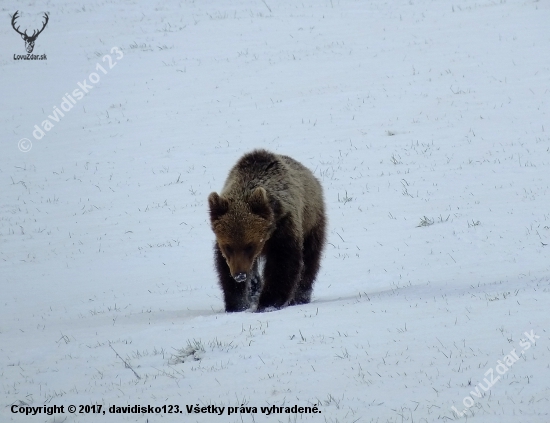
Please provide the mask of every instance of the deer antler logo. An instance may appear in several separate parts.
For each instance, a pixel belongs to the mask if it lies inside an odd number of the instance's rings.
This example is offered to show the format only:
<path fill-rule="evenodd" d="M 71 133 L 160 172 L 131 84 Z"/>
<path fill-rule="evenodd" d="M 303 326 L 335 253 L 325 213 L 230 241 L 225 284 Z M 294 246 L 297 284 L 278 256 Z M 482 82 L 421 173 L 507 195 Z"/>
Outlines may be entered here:
<path fill-rule="evenodd" d="M 44 13 L 45 20 L 41 29 L 39 30 L 34 30 L 31 36 L 28 35 L 26 29 L 24 33 L 19 30 L 20 26 L 16 26 L 16 20 L 19 16 L 18 15 L 19 11 L 16 11 L 12 18 L 12 26 L 17 33 L 21 35 L 25 42 L 25 46 L 27 53 L 32 53 L 35 43 L 36 39 L 40 33 L 44 30 L 48 22 L 49 18 L 47 13 Z"/>

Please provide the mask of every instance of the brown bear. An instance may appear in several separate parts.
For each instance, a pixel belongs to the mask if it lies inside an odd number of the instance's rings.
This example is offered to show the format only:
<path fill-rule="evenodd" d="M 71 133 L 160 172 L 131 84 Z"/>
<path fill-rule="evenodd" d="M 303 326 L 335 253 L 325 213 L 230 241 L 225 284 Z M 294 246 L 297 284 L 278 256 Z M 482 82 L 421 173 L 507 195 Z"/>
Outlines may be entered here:
<path fill-rule="evenodd" d="M 321 253 L 325 243 L 326 221 L 322 187 L 311 171 L 292 158 L 262 150 L 256 150 L 244 155 L 231 170 L 219 196 L 215 191 L 208 197 L 211 225 L 216 237 L 214 249 L 214 258 L 220 285 L 223 291 L 226 312 L 241 311 L 256 307 L 256 312 L 288 305 L 303 304 L 310 302 L 313 284 L 320 266 Z M 259 274 L 258 261 L 262 257 L 264 275 Z"/>

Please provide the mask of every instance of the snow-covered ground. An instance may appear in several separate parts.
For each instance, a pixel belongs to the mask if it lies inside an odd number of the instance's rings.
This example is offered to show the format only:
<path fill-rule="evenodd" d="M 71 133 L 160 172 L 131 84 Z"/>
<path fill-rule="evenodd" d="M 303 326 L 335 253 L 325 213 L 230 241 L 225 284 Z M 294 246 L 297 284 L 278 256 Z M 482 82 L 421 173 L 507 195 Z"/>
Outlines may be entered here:
<path fill-rule="evenodd" d="M 90 0 L 79 6 L 67 0 L 43 3 L 6 0 L 1 4 L 0 115 L 0 422 L 424 422 L 447 421 L 531 423 L 550 422 L 550 29 L 550 7 L 547 1 L 502 0 L 321 1 L 227 0 L 123 2 Z M 206 197 L 221 188 L 229 168 L 244 152 L 259 147 L 290 155 L 314 170 L 324 187 L 329 219 L 328 243 L 311 304 L 268 313 L 225 314 L 212 263 L 213 236 L 208 223 Z M 39 28 L 43 12 L 49 12 L 49 24 L 36 41 L 34 54 L 47 54 L 47 61 L 13 60 L 25 52 L 23 39 L 10 28 L 11 15 L 19 9 L 21 27 Z M 159 414 L 110 414 L 110 406 L 166 406 Z M 27 416 L 13 412 L 41 406 L 64 406 L 64 414 Z M 225 407 L 222 415 L 188 413 L 186 405 Z M 297 407 L 311 410 L 280 409 L 268 416 L 264 407 Z M 68 413 L 68 405 L 77 405 L 77 414 Z"/>

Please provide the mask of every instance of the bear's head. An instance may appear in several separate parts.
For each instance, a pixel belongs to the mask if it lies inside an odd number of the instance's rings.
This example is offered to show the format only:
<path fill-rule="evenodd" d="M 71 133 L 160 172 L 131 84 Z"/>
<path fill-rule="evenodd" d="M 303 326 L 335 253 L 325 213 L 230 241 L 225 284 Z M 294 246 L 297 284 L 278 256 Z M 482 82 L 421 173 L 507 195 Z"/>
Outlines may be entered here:
<path fill-rule="evenodd" d="M 261 253 L 275 226 L 275 219 L 273 211 L 270 205 L 266 191 L 263 187 L 256 187 L 249 196 L 243 195 L 238 198 L 219 196 L 215 191 L 208 196 L 211 223 L 219 248 L 229 267 L 232 277 L 238 282 L 244 282 L 250 278 L 255 260 Z"/>

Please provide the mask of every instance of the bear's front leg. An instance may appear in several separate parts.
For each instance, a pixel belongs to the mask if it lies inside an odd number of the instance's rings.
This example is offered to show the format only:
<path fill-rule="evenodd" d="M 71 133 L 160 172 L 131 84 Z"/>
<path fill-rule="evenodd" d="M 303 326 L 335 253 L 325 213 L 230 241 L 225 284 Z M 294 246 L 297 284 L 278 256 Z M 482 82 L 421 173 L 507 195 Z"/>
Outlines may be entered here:
<path fill-rule="evenodd" d="M 266 245 L 265 255 L 266 259 L 263 277 L 263 285 L 258 304 L 257 311 L 260 312 L 270 307 L 280 308 L 286 305 L 293 297 L 298 284 L 300 280 L 303 268 L 303 258 L 301 240 L 293 226 L 288 222 L 280 222 L 277 229 Z"/>
<path fill-rule="evenodd" d="M 247 310 L 250 306 L 248 295 L 248 283 L 244 282 L 238 283 L 232 278 L 229 267 L 216 242 L 214 247 L 215 263 L 220 285 L 223 291 L 226 312 L 235 312 Z"/>

